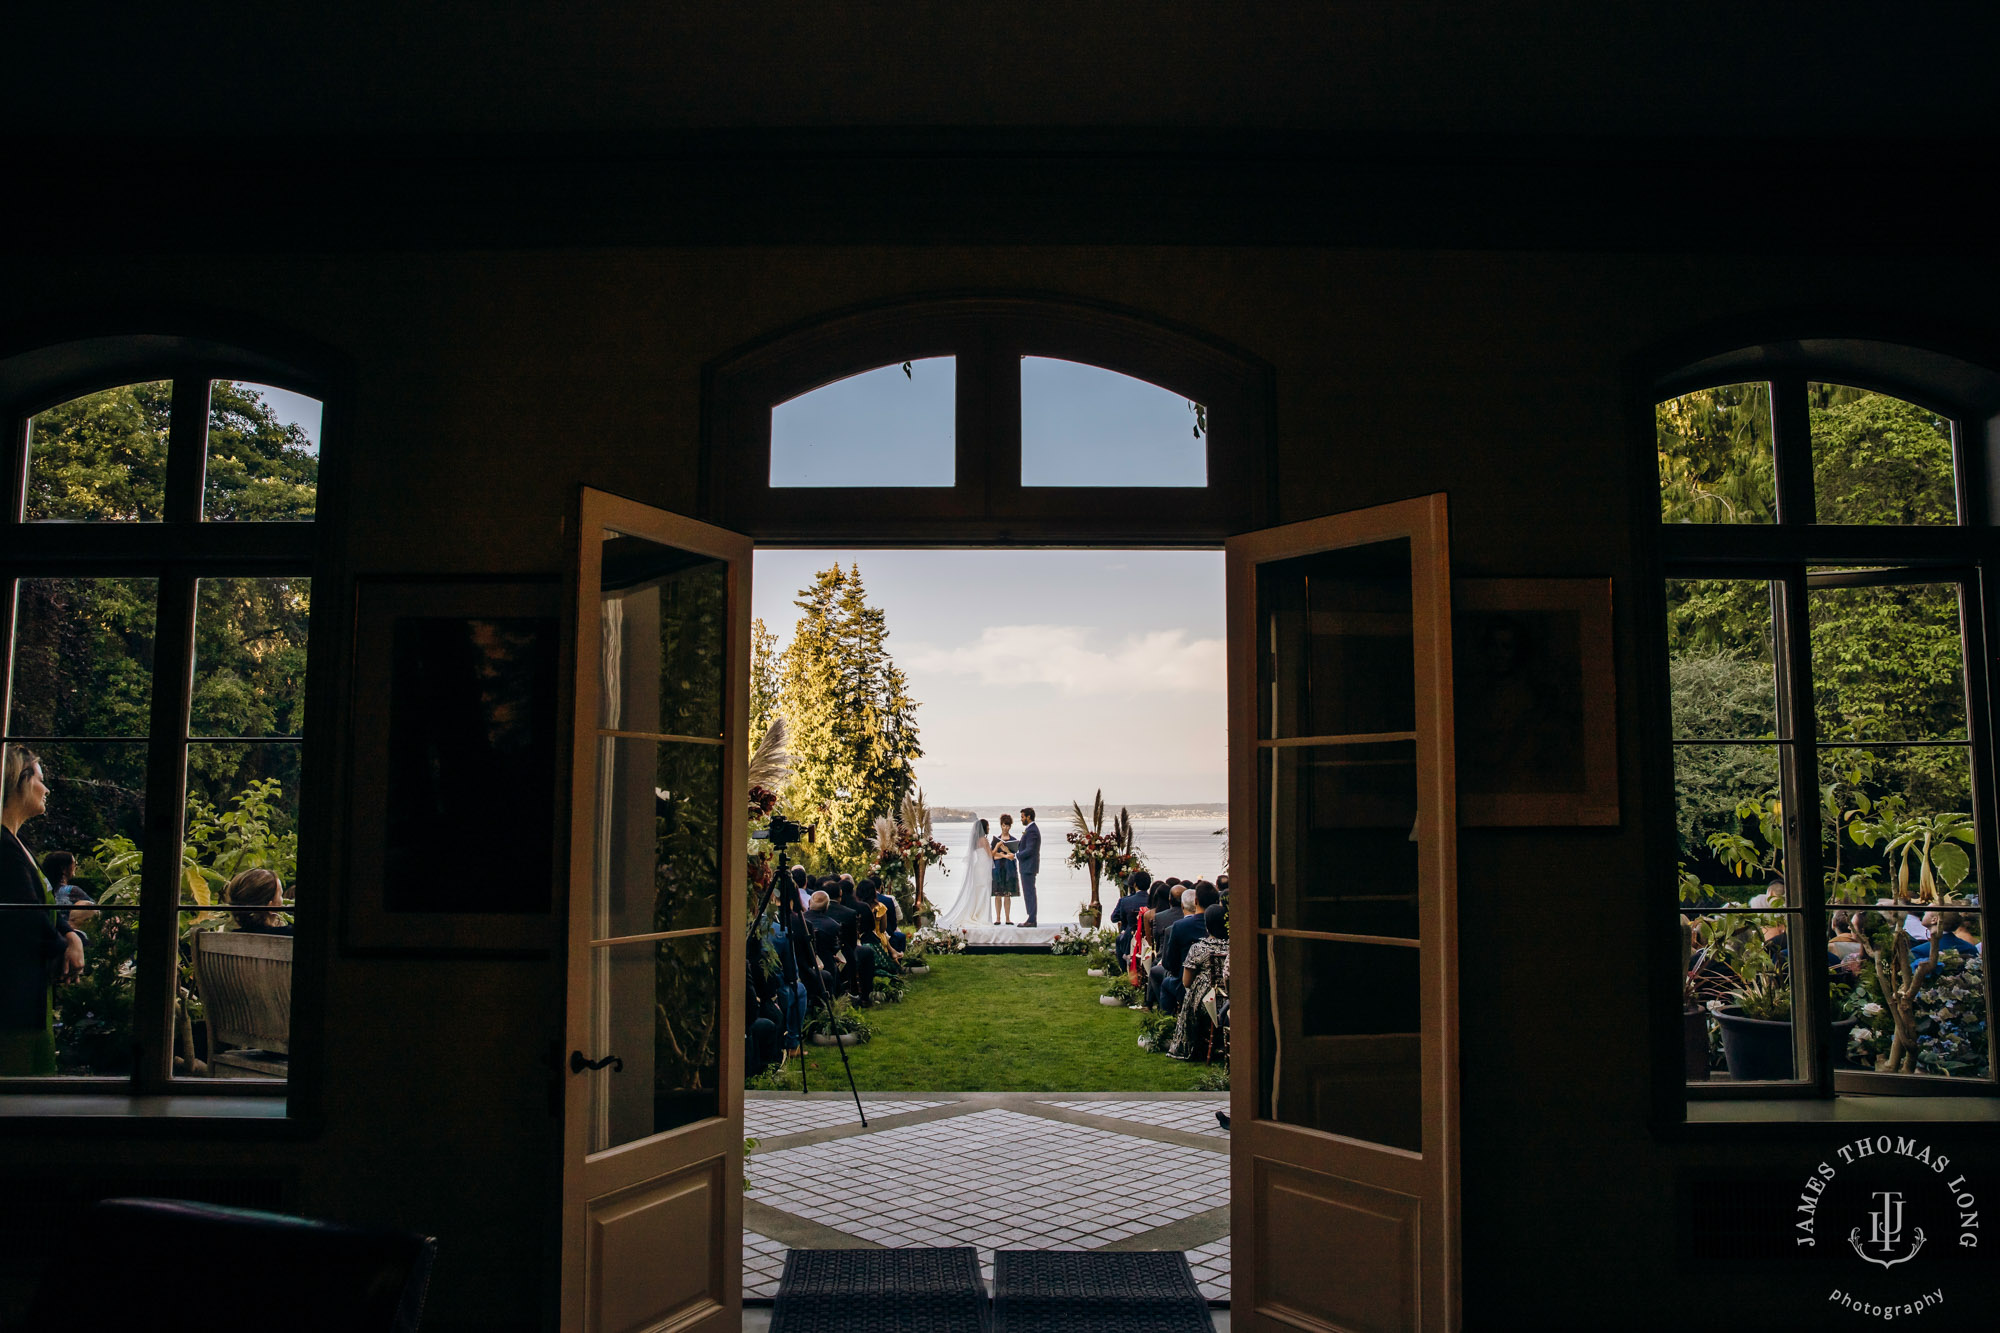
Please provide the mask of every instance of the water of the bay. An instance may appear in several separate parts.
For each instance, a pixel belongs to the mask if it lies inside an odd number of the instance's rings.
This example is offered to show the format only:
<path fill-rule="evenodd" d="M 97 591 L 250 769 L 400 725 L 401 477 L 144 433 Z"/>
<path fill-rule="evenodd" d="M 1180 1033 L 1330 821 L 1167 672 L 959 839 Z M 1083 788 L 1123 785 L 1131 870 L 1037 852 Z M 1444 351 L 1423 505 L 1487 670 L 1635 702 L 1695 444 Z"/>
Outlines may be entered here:
<path fill-rule="evenodd" d="M 1185 880 L 1212 879 L 1223 869 L 1226 838 L 1219 834 L 1225 822 L 1219 815 L 1201 818 L 1133 819 L 1137 849 L 1154 876 L 1177 876 Z M 1089 901 L 1088 871 L 1068 865 L 1069 846 L 1064 837 L 1072 828 L 1068 821 L 1039 820 L 1043 833 L 1041 868 L 1037 880 L 1040 923 L 1052 925 L 1075 922 L 1077 908 Z M 939 883 L 933 870 L 927 877 L 926 895 L 943 905 L 952 902 L 961 887 L 971 831 L 969 822 L 935 823 L 934 836 L 951 850 L 949 876 Z M 1101 887 L 1099 900 L 1108 909 L 1115 897 Z M 989 825 L 997 834 L 997 817 L 988 815 Z M 1023 915 L 1017 905 L 1015 919 Z"/>

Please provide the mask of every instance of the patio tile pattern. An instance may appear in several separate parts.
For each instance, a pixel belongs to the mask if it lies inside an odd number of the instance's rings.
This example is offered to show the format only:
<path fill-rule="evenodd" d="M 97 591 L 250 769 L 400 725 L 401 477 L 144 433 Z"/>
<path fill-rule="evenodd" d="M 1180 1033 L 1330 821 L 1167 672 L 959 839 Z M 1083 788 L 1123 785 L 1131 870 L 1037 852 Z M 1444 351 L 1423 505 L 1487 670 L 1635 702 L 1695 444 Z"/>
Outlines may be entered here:
<path fill-rule="evenodd" d="M 750 1165 L 761 1204 L 884 1246 L 973 1245 L 980 1251 L 982 1276 L 991 1279 L 993 1250 L 1000 1248 L 1091 1249 L 1132 1238 L 1228 1202 L 1229 1157 L 990 1105 L 945 1119 L 863 1133 L 809 1146 L 758 1152 Z M 1133 1180 L 1154 1182 L 1135 1199 Z M 746 1248 L 746 1295 L 750 1259 Z"/>
<path fill-rule="evenodd" d="M 743 1238 L 743 1294 L 745 1298 L 774 1299 L 780 1282 L 788 1246 L 746 1229 Z"/>
<path fill-rule="evenodd" d="M 1136 1121 L 1148 1125 L 1223 1139 L 1229 1137 L 1215 1118 L 1216 1112 L 1228 1110 L 1229 1100 L 1225 1095 L 1211 1100 L 1049 1101 L 1044 1104 L 1079 1112 Z"/>
<path fill-rule="evenodd" d="M 747 1136 L 763 1139 L 827 1128 L 859 1124 L 853 1101 L 849 1099 L 804 1099 L 794 1096 L 786 1099 L 747 1098 L 745 1104 L 745 1132 Z M 917 1100 L 875 1100 L 863 1097 L 862 1104 L 870 1121 L 938 1106 L 942 1102 Z"/>
<path fill-rule="evenodd" d="M 1203 1295 L 1211 1301 L 1230 1299 L 1231 1237 L 1225 1236 L 1215 1241 L 1186 1251 L 1186 1257 Z"/>

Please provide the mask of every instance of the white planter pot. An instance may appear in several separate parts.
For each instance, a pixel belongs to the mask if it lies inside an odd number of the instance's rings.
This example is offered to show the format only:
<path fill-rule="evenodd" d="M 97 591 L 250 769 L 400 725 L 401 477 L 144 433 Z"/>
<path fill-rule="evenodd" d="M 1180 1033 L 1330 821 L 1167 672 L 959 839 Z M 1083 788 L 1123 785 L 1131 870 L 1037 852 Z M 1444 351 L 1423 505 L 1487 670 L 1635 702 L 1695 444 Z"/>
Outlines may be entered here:
<path fill-rule="evenodd" d="M 1110 995 L 1101 995 L 1099 999 L 1100 1004 L 1106 1006 L 1127 1007 L 1127 1002 L 1121 997 Z"/>
<path fill-rule="evenodd" d="M 932 969 L 927 965 L 911 965 L 906 968 L 906 974 L 914 976 L 921 976 L 928 975 Z"/>
<path fill-rule="evenodd" d="M 1104 968 L 1089 968 L 1087 971 L 1087 976 L 1099 978 L 1104 977 L 1108 974 Z"/>
<path fill-rule="evenodd" d="M 830 1047 L 837 1045 L 850 1047 L 860 1044 L 860 1033 L 849 1032 L 840 1034 L 836 1037 L 825 1033 L 815 1033 L 810 1038 L 811 1043 L 817 1046 Z"/>

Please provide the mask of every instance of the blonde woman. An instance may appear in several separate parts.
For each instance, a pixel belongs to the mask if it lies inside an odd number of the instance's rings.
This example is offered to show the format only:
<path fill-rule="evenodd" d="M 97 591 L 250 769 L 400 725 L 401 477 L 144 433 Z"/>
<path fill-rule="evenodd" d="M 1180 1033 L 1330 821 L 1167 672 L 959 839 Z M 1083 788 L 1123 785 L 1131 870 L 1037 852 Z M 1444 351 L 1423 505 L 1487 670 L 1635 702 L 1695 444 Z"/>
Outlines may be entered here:
<path fill-rule="evenodd" d="M 18 834 L 25 823 L 46 811 L 48 790 L 37 755 L 23 747 L 9 746 L 0 771 L 0 891 L 0 1075 L 50 1075 L 56 1072 L 51 985 L 73 980 L 83 968 L 82 936 L 65 925 L 59 929 L 55 895 Z"/>

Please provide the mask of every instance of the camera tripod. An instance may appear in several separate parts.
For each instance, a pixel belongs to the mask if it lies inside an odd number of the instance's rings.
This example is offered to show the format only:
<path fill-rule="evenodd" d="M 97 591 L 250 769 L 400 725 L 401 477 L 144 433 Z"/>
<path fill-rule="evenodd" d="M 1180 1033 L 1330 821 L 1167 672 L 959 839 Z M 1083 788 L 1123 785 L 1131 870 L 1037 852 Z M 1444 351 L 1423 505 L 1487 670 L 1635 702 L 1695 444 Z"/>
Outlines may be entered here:
<path fill-rule="evenodd" d="M 862 1127 L 866 1128 L 868 1124 L 852 1071 L 846 1044 L 839 1040 L 840 1034 L 835 1029 L 837 1020 L 833 1005 L 833 986 L 821 987 L 821 999 L 825 1007 L 830 1033 L 834 1038 Z M 777 843 L 777 865 L 752 924 L 752 938 L 761 937 L 761 924 L 781 883 L 788 892 L 792 887 L 789 872 L 788 843 Z M 802 1096 L 809 1094 L 807 1062 L 802 1050 L 799 1065 Z M 796 944 L 788 938 L 787 946 L 796 949 Z M 818 971 L 818 960 L 814 953 L 814 970 Z M 806 985 L 802 972 L 800 984 Z M 813 988 L 806 986 L 808 997 Z"/>

